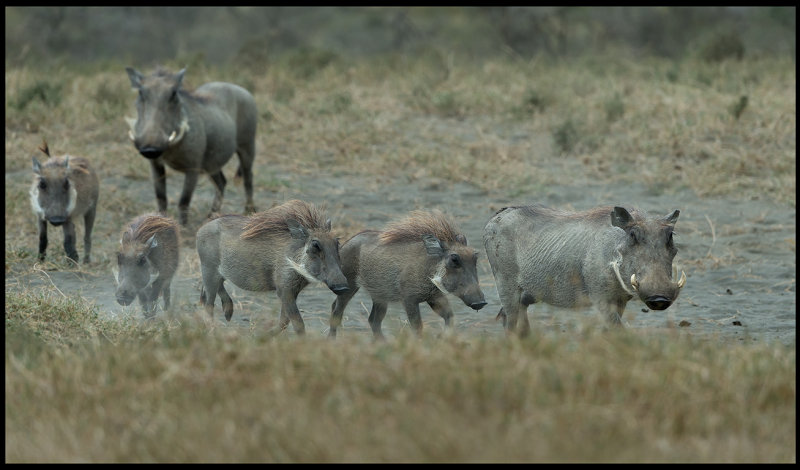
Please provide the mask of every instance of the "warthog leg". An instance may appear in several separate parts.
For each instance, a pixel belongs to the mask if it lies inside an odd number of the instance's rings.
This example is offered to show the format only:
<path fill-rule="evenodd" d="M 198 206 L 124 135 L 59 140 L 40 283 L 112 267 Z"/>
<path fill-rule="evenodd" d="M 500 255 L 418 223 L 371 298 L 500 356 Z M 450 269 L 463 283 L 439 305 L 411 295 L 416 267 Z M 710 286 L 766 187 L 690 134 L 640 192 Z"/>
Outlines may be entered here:
<path fill-rule="evenodd" d="M 453 316 L 453 312 L 449 302 L 444 295 L 437 295 L 431 299 L 427 302 L 434 312 L 444 319 L 446 328 L 447 327 L 451 326 L 451 321 Z"/>
<path fill-rule="evenodd" d="M 187 171 L 185 174 L 184 183 L 179 202 L 179 220 L 180 224 L 185 226 L 187 224 L 189 207 L 194 189 L 195 189 L 198 179 L 198 173 L 194 171 Z"/>
<path fill-rule="evenodd" d="M 329 337 L 336 337 L 337 329 L 341 324 L 343 313 L 347 305 L 352 298 L 359 290 L 359 286 L 353 284 L 348 291 L 342 295 L 338 295 L 332 304 L 332 309 L 330 321 Z"/>
<path fill-rule="evenodd" d="M 158 206 L 158 211 L 163 214 L 166 214 L 167 205 L 166 186 L 166 174 L 164 165 L 154 160 L 151 160 L 151 173 L 153 180 L 154 188 Z"/>
<path fill-rule="evenodd" d="M 209 216 L 220 211 L 222 202 L 224 197 L 224 191 L 226 184 L 226 180 L 221 170 L 219 172 L 210 176 L 211 179 L 215 186 L 215 194 L 210 213 Z"/>
<path fill-rule="evenodd" d="M 76 242 L 75 227 L 73 221 L 69 219 L 63 224 L 64 242 L 64 248 L 67 255 L 70 259 L 76 263 L 80 260 L 76 249 L 75 242 Z"/>
<path fill-rule="evenodd" d="M 372 329 L 374 338 L 377 339 L 384 339 L 384 336 L 381 330 L 381 324 L 386 314 L 387 310 L 388 304 L 384 303 L 377 303 L 373 301 L 372 309 L 368 318 L 368 321 Z"/>

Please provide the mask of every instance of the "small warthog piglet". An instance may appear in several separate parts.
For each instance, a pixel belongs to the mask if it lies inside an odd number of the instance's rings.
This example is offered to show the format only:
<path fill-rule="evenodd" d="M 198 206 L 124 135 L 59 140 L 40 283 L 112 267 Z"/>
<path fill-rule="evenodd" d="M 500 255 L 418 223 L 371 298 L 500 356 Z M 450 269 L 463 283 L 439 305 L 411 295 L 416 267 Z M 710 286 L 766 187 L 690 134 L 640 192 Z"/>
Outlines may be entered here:
<path fill-rule="evenodd" d="M 368 320 L 375 338 L 383 338 L 381 324 L 390 302 L 399 302 L 403 304 L 412 327 L 417 334 L 421 334 L 422 328 L 419 304 L 425 302 L 450 326 L 453 313 L 446 294 L 453 294 L 475 311 L 487 305 L 477 277 L 477 252 L 467 245 L 467 240 L 452 220 L 439 211 L 413 211 L 406 218 L 389 224 L 384 231 L 369 230 L 358 233 L 344 244 L 341 251 L 342 269 L 347 278 L 349 290 L 338 295 L 332 306 L 329 336 L 335 337 L 345 308 L 360 287 L 364 287 L 372 298 L 372 307 Z"/>
<path fill-rule="evenodd" d="M 299 294 L 310 282 L 320 281 L 336 294 L 347 290 L 347 282 L 340 268 L 338 240 L 331 234 L 331 223 L 317 207 L 301 200 L 290 200 L 278 206 L 251 216 L 225 215 L 212 220 L 201 226 L 197 233 L 197 248 L 201 264 L 203 287 L 201 291 L 201 300 L 212 319 L 215 300 L 219 293 L 226 320 L 230 321 L 233 311 L 233 303 L 223 284 L 226 279 L 242 289 L 260 292 L 275 290 L 281 302 L 280 329 L 285 329 L 291 321 L 297 334 L 304 334 L 305 326 L 296 303 Z"/>
<path fill-rule="evenodd" d="M 124 306 L 130 305 L 137 296 L 146 317 L 154 316 L 157 298 L 163 294 L 164 311 L 170 308 L 170 284 L 178 267 L 179 257 L 179 226 L 173 219 L 157 214 L 144 214 L 133 219 L 122 234 L 120 250 L 117 254 L 118 274 L 116 296 L 117 302 Z"/>
<path fill-rule="evenodd" d="M 42 165 L 34 155 L 32 159 L 34 176 L 30 192 L 30 199 L 32 208 L 38 219 L 39 245 L 39 259 L 44 259 L 48 242 L 47 233 L 48 222 L 55 226 L 63 226 L 64 248 L 68 257 L 77 263 L 79 259 L 76 247 L 75 221 L 82 217 L 84 224 L 84 263 L 90 263 L 91 247 L 91 236 L 96 213 L 99 191 L 99 179 L 86 159 L 68 155 L 52 157 L 45 141 L 40 149 L 50 158 Z"/>

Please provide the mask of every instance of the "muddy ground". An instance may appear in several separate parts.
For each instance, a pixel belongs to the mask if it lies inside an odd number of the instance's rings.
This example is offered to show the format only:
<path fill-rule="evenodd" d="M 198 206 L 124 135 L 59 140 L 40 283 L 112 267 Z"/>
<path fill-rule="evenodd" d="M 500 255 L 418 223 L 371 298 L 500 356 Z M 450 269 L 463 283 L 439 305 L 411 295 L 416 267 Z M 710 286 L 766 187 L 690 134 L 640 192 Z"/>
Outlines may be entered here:
<path fill-rule="evenodd" d="M 508 205 L 538 202 L 562 208 L 585 209 L 599 204 L 631 203 L 654 214 L 665 215 L 675 209 L 682 210 L 676 228 L 679 251 L 676 262 L 687 274 L 688 282 L 677 302 L 666 311 L 650 311 L 638 300 L 629 302 L 622 320 L 632 330 L 662 329 L 673 333 L 733 341 L 778 341 L 787 345 L 796 343 L 796 209 L 769 201 L 698 197 L 689 191 L 658 192 L 639 184 L 612 185 L 596 183 L 587 175 L 569 186 L 551 186 L 514 198 L 504 190 L 488 192 L 468 183 L 454 183 L 405 172 L 370 179 L 346 175 L 297 175 L 276 167 L 270 167 L 276 178 L 286 181 L 286 187 L 276 192 L 256 188 L 256 202 L 260 209 L 290 198 L 301 198 L 327 207 L 336 231 L 345 239 L 361 228 L 380 228 L 387 222 L 414 209 L 439 208 L 454 216 L 472 244 L 483 250 L 481 237 L 484 225 L 496 210 Z M 111 262 L 115 242 L 95 241 L 94 267 L 78 270 L 24 270 L 19 266 L 6 266 L 6 291 L 26 286 L 35 289 L 56 287 L 66 295 L 78 294 L 96 304 L 101 314 L 142 316 L 137 303 L 123 308 L 115 302 Z M 200 282 L 199 263 L 194 246 L 194 235 L 210 206 L 213 193 L 210 181 L 204 178 L 198 185 L 192 203 L 190 224 L 183 232 L 181 267 L 172 284 L 173 318 L 189 320 L 202 312 L 198 305 Z M 480 281 L 489 305 L 477 313 L 450 295 L 455 314 L 455 332 L 467 336 L 502 336 L 504 328 L 494 320 L 500 306 L 489 265 L 484 255 L 479 263 Z M 270 328 L 278 321 L 279 305 L 274 292 L 263 294 L 243 291 L 227 283 L 235 304 L 233 319 L 226 327 Z M 603 324 L 600 318 L 591 312 L 563 310 L 535 304 L 528 309 L 532 328 L 557 334 L 588 323 Z M 333 294 L 322 285 L 311 285 L 301 293 L 298 302 L 309 335 L 326 335 Z M 348 305 L 338 337 L 370 334 L 367 317 L 371 302 L 363 288 Z M 141 202 L 143 213 L 156 207 L 150 180 L 112 177 L 104 179 L 102 191 L 121 191 Z M 390 338 L 409 324 L 400 305 L 392 304 L 383 323 L 384 333 Z M 243 207 L 243 188 L 229 183 L 222 211 L 239 212 Z M 421 308 L 425 334 L 437 335 L 443 331 L 443 321 L 424 304 Z M 168 172 L 169 214 L 174 217 L 182 175 Z M 49 254 L 63 254 L 61 230 L 51 228 Z M 104 217 L 98 216 L 95 237 L 117 237 L 121 227 L 102 227 Z M 23 171 L 6 174 L 6 185 L 28 183 L 30 175 Z M 220 325 L 226 325 L 218 299 L 214 319 Z M 78 250 L 82 257 L 82 224 L 78 224 Z M 232 182 L 233 161 L 224 169 Z M 34 258 L 22 261 L 34 265 Z"/>

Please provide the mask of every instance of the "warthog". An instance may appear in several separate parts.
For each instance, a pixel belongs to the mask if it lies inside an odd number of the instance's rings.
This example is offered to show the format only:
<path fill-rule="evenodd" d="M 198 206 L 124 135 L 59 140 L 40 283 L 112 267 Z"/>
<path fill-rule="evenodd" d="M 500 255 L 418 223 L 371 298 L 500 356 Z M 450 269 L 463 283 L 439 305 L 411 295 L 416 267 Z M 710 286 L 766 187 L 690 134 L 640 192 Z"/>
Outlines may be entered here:
<path fill-rule="evenodd" d="M 163 294 L 164 311 L 170 308 L 170 284 L 178 267 L 179 257 L 179 228 L 177 223 L 170 218 L 157 214 L 145 214 L 135 218 L 129 223 L 120 240 L 121 248 L 117 254 L 118 272 L 116 298 L 119 305 L 129 306 L 137 295 L 146 317 L 152 316 L 155 312 L 156 302 L 159 296 Z M 151 283 L 151 275 L 158 274 L 156 278 Z"/>
<path fill-rule="evenodd" d="M 84 263 L 89 263 L 91 255 L 91 236 L 96 213 L 99 191 L 99 179 L 86 159 L 67 155 L 51 157 L 47 143 L 43 142 L 40 148 L 49 158 L 44 164 L 40 164 L 36 157 L 32 157 L 34 177 L 29 193 L 32 208 L 38 219 L 39 245 L 39 259 L 44 260 L 48 243 L 47 234 L 47 226 L 48 222 L 55 226 L 63 226 L 64 248 L 68 257 L 77 263 L 79 258 L 76 248 L 74 220 L 83 217 L 84 226 Z"/>
<path fill-rule="evenodd" d="M 664 310 L 674 302 L 686 280 L 684 272 L 678 281 L 674 282 L 673 259 L 677 252 L 673 239 L 674 226 L 679 215 L 678 209 L 665 217 L 651 217 L 639 209 L 607 206 L 580 212 L 567 212 L 538 205 L 502 208 L 485 224 L 484 243 L 502 307 L 497 318 L 502 319 L 508 333 L 516 332 L 522 337 L 530 332 L 526 306 L 538 302 L 566 308 L 594 306 L 613 324 L 621 326 L 621 316 L 628 301 L 637 295 L 651 310 Z"/>
<path fill-rule="evenodd" d="M 203 287 L 201 291 L 201 300 L 212 319 L 215 297 L 219 293 L 226 320 L 230 321 L 233 311 L 233 303 L 223 284 L 226 279 L 242 289 L 261 292 L 275 290 L 281 302 L 280 329 L 286 329 L 290 320 L 297 334 L 304 334 L 305 326 L 296 303 L 297 296 L 309 282 L 321 281 L 336 294 L 347 291 L 347 281 L 340 268 L 339 242 L 331 233 L 331 220 L 324 217 L 320 209 L 304 201 L 291 200 L 265 211 L 249 216 L 225 215 L 207 222 L 197 231 L 197 248 L 201 264 Z"/>
<path fill-rule="evenodd" d="M 200 173 L 208 173 L 216 188 L 211 214 L 218 212 L 222 203 L 226 182 L 222 169 L 236 151 L 240 164 L 236 175 L 243 177 L 246 199 L 245 212 L 255 212 L 252 195 L 252 167 L 255 154 L 255 140 L 257 117 L 255 99 L 246 89 L 231 83 L 213 82 L 202 85 L 192 93 L 181 88 L 185 68 L 175 75 L 160 69 L 146 77 L 133 68 L 126 68 L 132 87 L 139 91 L 136 105 L 138 116 L 136 120 L 128 119 L 130 127 L 129 136 L 140 153 L 150 161 L 159 212 L 165 213 L 167 207 L 165 165 L 185 174 L 184 184 L 179 202 L 179 222 L 186 225 L 190 201 Z"/>
<path fill-rule="evenodd" d="M 469 307 L 478 310 L 487 305 L 477 277 L 477 252 L 467 245 L 467 240 L 451 219 L 439 211 L 413 211 L 406 218 L 389 224 L 384 231 L 369 230 L 358 233 L 344 244 L 341 251 L 342 269 L 348 281 L 349 290 L 338 295 L 332 306 L 329 336 L 335 337 L 346 306 L 362 285 L 372 297 L 372 307 L 368 320 L 375 338 L 384 338 L 380 327 L 390 302 L 401 302 L 405 308 L 410 324 L 417 334 L 421 334 L 422 328 L 419 305 L 423 300 L 440 316 L 444 319 L 446 328 L 450 326 L 453 312 L 446 295 L 450 293 L 458 297 Z"/>

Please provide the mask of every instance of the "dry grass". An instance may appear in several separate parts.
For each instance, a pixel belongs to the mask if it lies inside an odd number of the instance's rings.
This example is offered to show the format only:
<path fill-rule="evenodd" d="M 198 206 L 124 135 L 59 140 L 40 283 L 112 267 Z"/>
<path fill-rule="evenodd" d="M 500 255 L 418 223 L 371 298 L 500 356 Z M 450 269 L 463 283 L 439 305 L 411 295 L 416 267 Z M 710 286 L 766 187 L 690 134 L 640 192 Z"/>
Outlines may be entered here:
<path fill-rule="evenodd" d="M 6 329 L 6 462 L 673 462 L 794 462 L 796 363 L 794 349 L 778 345 L 755 344 L 721 348 L 716 343 L 663 335 L 617 334 L 593 331 L 510 342 L 450 336 L 420 340 L 402 335 L 391 343 L 373 343 L 365 337 L 341 341 L 285 336 L 269 339 L 256 331 L 223 327 L 209 330 L 200 323 L 167 319 L 143 325 L 98 320 L 91 306 L 52 297 L 14 293 L 7 296 Z"/>
<path fill-rule="evenodd" d="M 92 265 L 79 268 L 95 275 L 110 272 L 121 228 L 144 209 L 128 192 L 141 190 L 152 198 L 148 166 L 132 149 L 123 117 L 135 114 L 124 65 L 92 69 L 6 68 L 6 462 L 466 462 L 512 461 L 705 462 L 795 462 L 795 347 L 761 344 L 725 344 L 638 332 L 636 336 L 588 332 L 515 341 L 452 337 L 372 343 L 365 335 L 332 342 L 289 335 L 268 339 L 260 329 L 210 328 L 187 319 L 165 318 L 143 325 L 130 319 L 108 322 L 93 306 L 66 292 L 33 293 L 8 284 L 9 272 L 66 269 L 59 230 L 51 231 L 47 262 L 35 264 L 36 226 L 29 207 L 30 157 L 45 137 L 54 153 L 88 156 L 104 181 L 95 229 Z M 255 188 L 277 191 L 294 183 L 282 175 L 344 172 L 364 176 L 364 187 L 425 177 L 471 182 L 482 188 L 517 195 L 532 194 L 551 184 L 579 184 L 598 179 L 613 184 L 642 180 L 658 193 L 685 191 L 736 198 L 768 198 L 796 205 L 796 86 L 794 61 L 771 59 L 709 64 L 645 59 L 634 62 L 613 57 L 577 59 L 563 63 L 498 61 L 473 64 L 450 58 L 417 61 L 402 57 L 353 63 L 336 62 L 302 79 L 289 67 L 274 67 L 259 75 L 196 66 L 186 73 L 189 86 L 220 78 L 246 84 L 255 92 L 260 112 Z M 349 214 L 336 214 L 350 235 L 362 227 Z M 193 202 L 190 220 L 199 220 L 203 209 Z M 168 186 L 175 187 L 181 179 L 168 170 Z M 77 224 L 78 251 L 82 254 L 82 223 Z M 189 259 L 180 272 L 198 272 Z M 747 96 L 747 107 L 730 108 Z"/>

